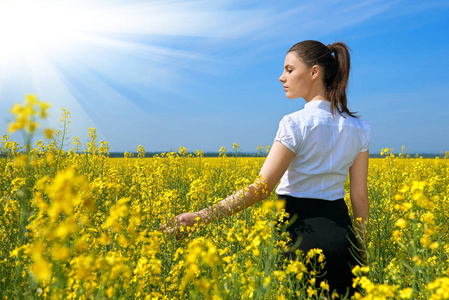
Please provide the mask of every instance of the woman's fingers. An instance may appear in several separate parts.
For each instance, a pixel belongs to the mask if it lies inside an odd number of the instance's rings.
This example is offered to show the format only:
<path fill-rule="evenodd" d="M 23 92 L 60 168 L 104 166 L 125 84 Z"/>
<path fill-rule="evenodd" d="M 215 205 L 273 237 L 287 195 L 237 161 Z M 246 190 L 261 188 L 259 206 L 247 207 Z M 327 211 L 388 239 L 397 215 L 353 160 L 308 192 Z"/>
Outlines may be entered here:
<path fill-rule="evenodd" d="M 174 227 L 166 225 L 168 224 L 163 224 L 163 225 L 159 227 L 159 231 L 161 231 L 167 234 L 172 234 L 176 231 L 178 226 Z"/>
<path fill-rule="evenodd" d="M 164 224 L 159 227 L 159 231 L 161 231 L 167 234 L 173 235 L 174 234 L 178 232 L 181 226 L 182 225 L 178 222 L 177 222 L 176 218 L 172 220 L 171 220 Z"/>
<path fill-rule="evenodd" d="M 176 239 L 178 240 L 182 239 L 186 237 L 186 232 L 185 230 L 181 230 L 181 227 L 187 227 L 192 226 L 197 222 L 196 218 L 198 216 L 192 213 L 183 213 L 168 221 L 164 224 L 159 227 L 159 230 L 167 234 L 171 235 L 175 235 Z"/>
<path fill-rule="evenodd" d="M 160 232 L 161 231 L 164 231 L 171 227 L 169 224 L 169 222 L 168 222 L 164 224 L 159 227 Z"/>

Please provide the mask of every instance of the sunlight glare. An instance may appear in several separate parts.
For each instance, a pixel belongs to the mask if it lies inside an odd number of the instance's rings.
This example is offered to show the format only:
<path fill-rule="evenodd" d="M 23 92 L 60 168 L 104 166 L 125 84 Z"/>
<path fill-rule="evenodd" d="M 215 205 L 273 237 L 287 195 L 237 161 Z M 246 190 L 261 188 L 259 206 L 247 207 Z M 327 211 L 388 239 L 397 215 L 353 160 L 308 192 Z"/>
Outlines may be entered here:
<path fill-rule="evenodd" d="M 85 124 L 102 129 L 95 124 L 108 121 L 107 117 L 99 118 L 101 114 L 119 116 L 140 114 L 143 120 L 151 103 L 168 105 L 156 95 L 165 92 L 179 93 L 170 86 L 175 78 L 185 83 L 184 70 L 209 73 L 210 50 L 206 47 L 204 52 L 198 41 L 209 43 L 210 39 L 234 37 L 237 31 L 229 27 L 226 20 L 244 20 L 241 10 L 221 11 L 221 4 L 216 7 L 205 0 L 184 1 L 132 0 L 0 0 L 0 119 L 7 110 L 8 105 L 28 93 L 36 93 L 43 99 L 52 103 L 52 109 L 56 112 L 63 107 L 70 111 L 81 120 L 79 124 Z M 74 134 L 81 137 L 83 128 L 79 126 Z M 191 40 L 196 41 L 186 50 L 182 46 L 186 41 L 189 46 Z M 147 95 L 150 88 L 156 91 L 155 95 Z M 114 111 L 111 107 L 122 108 Z M 237 28 L 247 28 L 239 24 Z M 127 114 L 123 108 L 130 109 Z"/>
<path fill-rule="evenodd" d="M 80 29 L 84 30 L 85 32 L 89 30 L 86 20 L 86 12 L 66 1 L 54 2 L 23 0 L 17 1 L 4 1 L 0 2 L 0 41 L 2 46 L 0 48 L 0 59 L 8 61 L 15 58 L 21 58 L 38 53 L 51 53 L 67 46 L 67 43 L 71 42 L 79 38 L 82 33 Z"/>

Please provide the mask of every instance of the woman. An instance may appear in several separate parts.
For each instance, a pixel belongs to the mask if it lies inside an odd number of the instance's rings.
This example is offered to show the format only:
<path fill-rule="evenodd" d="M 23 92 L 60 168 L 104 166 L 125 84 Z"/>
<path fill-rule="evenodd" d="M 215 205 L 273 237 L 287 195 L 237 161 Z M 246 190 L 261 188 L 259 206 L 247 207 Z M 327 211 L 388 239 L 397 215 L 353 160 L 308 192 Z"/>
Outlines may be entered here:
<path fill-rule="evenodd" d="M 326 273 L 325 278 L 329 283 L 331 290 L 336 289 L 339 294 L 344 294 L 352 285 L 351 265 L 357 264 L 350 252 L 351 244 L 356 242 L 346 204 L 343 199 L 345 194 L 344 185 L 349 171 L 350 179 L 350 195 L 354 219 L 361 220 L 357 225 L 358 230 L 367 229 L 369 214 L 369 205 L 367 189 L 367 183 L 370 131 L 369 125 L 355 116 L 348 110 L 346 92 L 350 66 L 350 58 L 348 48 L 345 44 L 339 42 L 326 46 L 319 42 L 308 40 L 294 45 L 286 55 L 283 73 L 279 79 L 283 84 L 288 99 L 304 98 L 306 102 L 304 109 L 285 116 L 280 123 L 273 145 L 260 172 L 262 184 L 254 184 L 228 197 L 217 204 L 194 213 L 184 213 L 175 217 L 174 224 L 160 226 L 162 231 L 177 234 L 179 226 L 191 226 L 197 222 L 208 223 L 216 219 L 236 213 L 260 200 L 268 197 L 275 186 L 281 181 L 276 191 L 279 198 L 286 200 L 286 210 L 291 216 L 297 215 L 297 219 L 288 229 L 293 241 L 301 239 L 299 248 L 305 252 L 312 248 L 321 248 L 326 258 Z"/>

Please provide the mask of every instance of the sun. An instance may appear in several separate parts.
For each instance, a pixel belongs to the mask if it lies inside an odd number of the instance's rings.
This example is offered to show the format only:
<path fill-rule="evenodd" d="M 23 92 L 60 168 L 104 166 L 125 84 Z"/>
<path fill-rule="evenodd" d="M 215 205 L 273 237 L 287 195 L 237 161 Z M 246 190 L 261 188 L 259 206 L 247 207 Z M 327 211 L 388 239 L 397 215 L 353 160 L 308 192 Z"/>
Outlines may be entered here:
<path fill-rule="evenodd" d="M 86 21 L 86 8 L 74 5 L 73 2 L 61 1 L 57 2 L 22 0 L 4 1 L 0 2 L 0 39 L 1 43 L 0 52 L 0 60 L 7 61 L 32 56 L 37 53 L 51 53 L 57 51 L 63 51 L 68 44 L 80 38 L 90 30 Z"/>

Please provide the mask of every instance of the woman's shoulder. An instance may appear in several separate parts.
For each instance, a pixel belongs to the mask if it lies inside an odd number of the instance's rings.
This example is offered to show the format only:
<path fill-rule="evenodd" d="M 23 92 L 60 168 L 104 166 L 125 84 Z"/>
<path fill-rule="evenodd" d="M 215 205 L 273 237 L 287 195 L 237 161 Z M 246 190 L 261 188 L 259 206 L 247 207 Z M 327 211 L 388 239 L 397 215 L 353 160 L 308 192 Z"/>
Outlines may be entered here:
<path fill-rule="evenodd" d="M 302 109 L 288 114 L 284 116 L 282 120 L 287 120 L 291 122 L 299 122 L 307 118 L 307 114 L 306 114 L 304 109 Z"/>
<path fill-rule="evenodd" d="M 300 111 L 296 111 L 292 113 L 285 115 L 281 120 L 279 124 L 280 129 L 281 128 L 291 128 L 292 130 L 296 130 L 301 129 L 306 122 L 306 120 L 303 114 L 300 109 Z"/>

